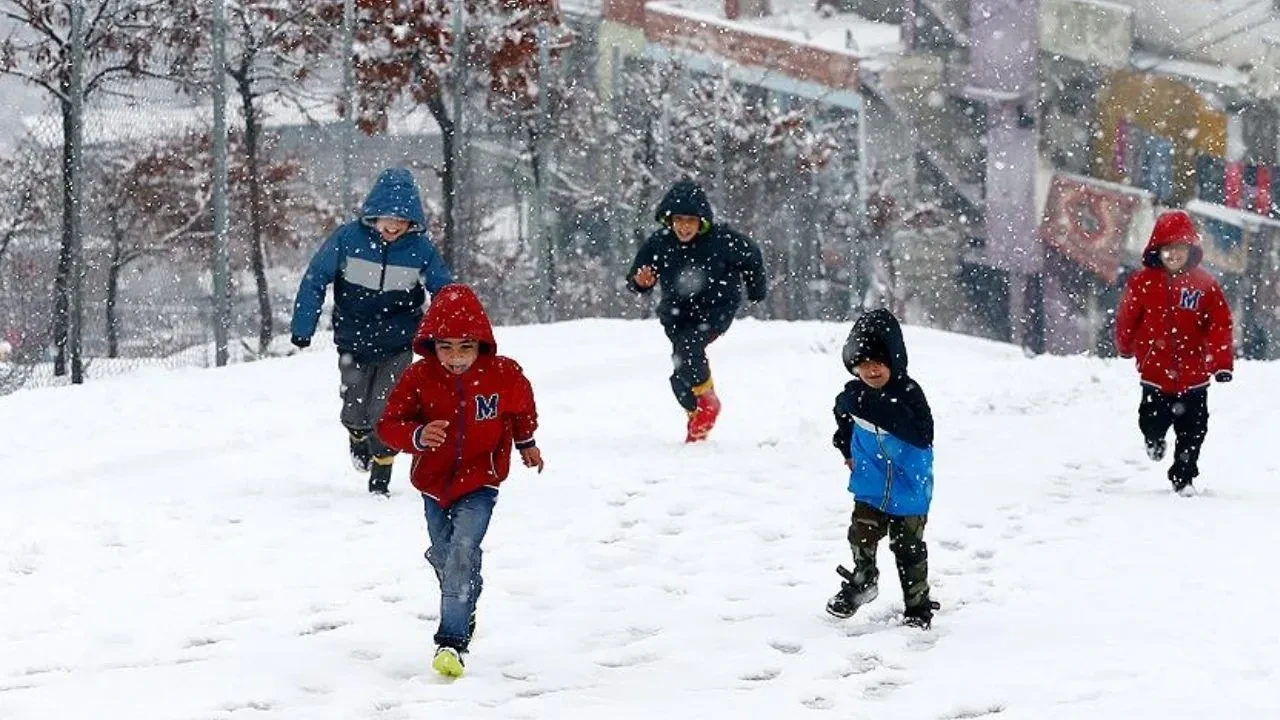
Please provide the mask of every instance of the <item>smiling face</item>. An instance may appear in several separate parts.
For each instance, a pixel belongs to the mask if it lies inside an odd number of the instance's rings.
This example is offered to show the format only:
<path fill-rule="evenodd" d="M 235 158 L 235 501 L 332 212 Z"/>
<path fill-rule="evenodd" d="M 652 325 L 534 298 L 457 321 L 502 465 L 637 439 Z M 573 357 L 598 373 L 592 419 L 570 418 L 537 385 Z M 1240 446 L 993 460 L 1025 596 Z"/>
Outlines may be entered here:
<path fill-rule="evenodd" d="M 453 374 L 460 375 L 467 371 L 479 357 L 479 343 L 475 340 L 455 338 L 447 338 L 434 340 L 436 357 L 445 368 Z"/>
<path fill-rule="evenodd" d="M 891 370 L 886 364 L 873 360 L 865 359 L 858 363 L 855 368 L 858 376 L 865 384 L 874 389 L 881 389 L 888 383 L 891 377 Z"/>
<path fill-rule="evenodd" d="M 671 219 L 671 227 L 678 240 L 683 243 L 689 243 L 695 238 L 701 226 L 701 218 L 696 216 L 680 215 L 673 215 Z"/>
<path fill-rule="evenodd" d="M 1174 243 L 1161 248 L 1160 253 L 1161 260 L 1166 269 L 1174 273 L 1179 272 L 1185 268 L 1189 260 L 1191 252 L 1191 248 L 1189 244 L 1185 243 Z"/>
<path fill-rule="evenodd" d="M 408 220 L 403 218 L 389 217 L 378 217 L 375 221 L 374 226 L 384 241 L 390 243 L 395 241 L 407 232 L 412 223 Z"/>

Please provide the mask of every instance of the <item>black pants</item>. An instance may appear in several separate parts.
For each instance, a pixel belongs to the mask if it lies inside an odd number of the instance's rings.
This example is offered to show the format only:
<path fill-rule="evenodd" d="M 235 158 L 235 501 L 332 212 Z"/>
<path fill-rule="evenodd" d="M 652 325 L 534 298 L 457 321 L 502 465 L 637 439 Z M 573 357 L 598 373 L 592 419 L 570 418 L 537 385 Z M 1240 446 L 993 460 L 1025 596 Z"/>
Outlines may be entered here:
<path fill-rule="evenodd" d="M 684 410 L 692 412 L 696 407 L 696 399 L 693 389 L 710 379 L 710 369 L 706 351 L 709 344 L 727 331 L 734 318 L 732 310 L 706 315 L 696 315 L 691 313 L 663 315 L 662 324 L 665 332 L 673 347 L 673 372 L 669 379 L 674 395 Z"/>
<path fill-rule="evenodd" d="M 1174 453 L 1174 462 L 1168 472 L 1169 480 L 1177 482 L 1189 482 L 1198 476 L 1198 460 L 1203 442 L 1207 433 L 1209 414 L 1207 404 L 1207 387 L 1195 389 L 1178 395 L 1171 395 L 1144 384 L 1139 414 L 1139 425 L 1144 436 L 1149 442 L 1164 439 L 1170 427 L 1174 429 L 1176 439 Z"/>

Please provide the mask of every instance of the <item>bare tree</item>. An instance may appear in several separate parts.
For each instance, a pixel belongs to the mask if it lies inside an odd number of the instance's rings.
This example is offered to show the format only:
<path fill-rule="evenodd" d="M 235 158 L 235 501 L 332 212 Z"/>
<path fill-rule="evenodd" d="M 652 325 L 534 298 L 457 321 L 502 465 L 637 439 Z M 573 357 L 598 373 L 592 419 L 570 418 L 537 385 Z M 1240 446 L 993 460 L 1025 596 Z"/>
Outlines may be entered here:
<path fill-rule="evenodd" d="M 340 24 L 331 17 L 332 9 L 324 3 L 311 0 L 227 0 L 226 72 L 238 100 L 244 124 L 240 148 L 244 155 L 246 170 L 242 179 L 248 190 L 248 258 L 255 280 L 259 316 L 258 351 L 265 354 L 274 332 L 271 296 L 266 269 L 265 237 L 269 230 L 264 202 L 264 101 L 269 99 L 298 106 L 307 105 L 317 70 L 330 51 Z M 208 3 L 202 3 L 204 16 L 188 30 L 184 42 L 202 49 L 210 41 Z M 180 68 L 187 88 L 197 89 L 207 85 L 208 70 L 197 61 Z M 340 4 L 336 18 L 341 19 Z"/>
<path fill-rule="evenodd" d="M 73 209 L 71 197 L 72 148 L 68 142 L 75 122 L 71 92 L 71 46 L 70 20 L 72 0 L 0 0 L 0 15 L 13 23 L 12 32 L 0 42 L 0 73 L 13 76 L 46 91 L 59 107 L 63 128 L 63 228 L 54 287 L 53 337 L 56 347 L 55 374 L 65 374 L 69 321 L 69 300 L 67 294 L 72 264 L 73 241 L 69 216 Z M 83 93 L 85 99 L 119 86 L 121 82 L 157 74 L 161 57 L 186 57 L 177 44 L 183 33 L 178 30 L 191 22 L 192 13 L 184 0 L 78 0 L 84 9 L 82 45 L 85 62 Z"/>
<path fill-rule="evenodd" d="M 390 111 L 402 100 L 426 107 L 440 128 L 443 163 L 438 172 L 443 190 L 443 252 L 446 262 L 455 268 L 459 257 L 456 144 L 460 141 L 451 102 L 458 93 L 488 95 L 493 112 L 517 111 L 527 116 L 536 103 L 538 50 L 537 28 L 546 28 L 550 51 L 555 52 L 570 40 L 553 0 L 465 0 L 462 38 L 457 38 L 453 30 L 457 4 L 451 0 L 357 0 L 358 18 L 356 70 L 358 82 L 358 126 L 367 133 L 386 129 Z M 463 57 L 454 57 L 460 47 Z"/>

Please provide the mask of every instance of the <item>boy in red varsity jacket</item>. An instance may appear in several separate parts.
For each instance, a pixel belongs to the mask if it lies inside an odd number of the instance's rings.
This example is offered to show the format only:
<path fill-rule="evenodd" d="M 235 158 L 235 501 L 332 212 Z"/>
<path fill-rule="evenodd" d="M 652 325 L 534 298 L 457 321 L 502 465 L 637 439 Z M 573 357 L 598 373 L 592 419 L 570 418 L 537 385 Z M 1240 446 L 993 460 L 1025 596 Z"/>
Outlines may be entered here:
<path fill-rule="evenodd" d="M 480 546 L 487 529 L 501 484 L 508 474 L 513 444 L 526 467 L 544 468 L 541 454 L 534 441 L 537 413 L 531 385 L 515 360 L 498 355 L 492 327 L 479 299 L 469 287 L 456 284 L 443 287 L 435 296 L 415 336 L 413 350 L 422 357 L 407 369 L 390 395 L 386 409 L 375 430 L 387 447 L 412 454 L 411 483 L 423 496 L 430 543 L 427 558 L 437 574 L 441 589 L 440 623 L 434 639 L 438 647 L 432 667 L 444 675 L 459 677 L 474 627 L 475 605 L 482 588 Z"/>
<path fill-rule="evenodd" d="M 1233 368 L 1233 339 L 1231 311 L 1219 283 L 1199 265 L 1202 257 L 1198 234 L 1189 215 L 1181 210 L 1165 212 L 1158 218 L 1142 259 L 1144 267 L 1130 277 L 1119 305 L 1116 322 L 1116 343 L 1120 357 L 1135 357 L 1143 389 L 1138 421 L 1151 460 L 1161 461 L 1166 451 L 1166 434 L 1172 425 L 1176 439 L 1174 460 L 1167 475 L 1176 493 L 1194 494 L 1192 483 L 1199 473 L 1197 462 L 1208 425 L 1207 391 L 1211 377 L 1221 383 L 1231 381 Z"/>

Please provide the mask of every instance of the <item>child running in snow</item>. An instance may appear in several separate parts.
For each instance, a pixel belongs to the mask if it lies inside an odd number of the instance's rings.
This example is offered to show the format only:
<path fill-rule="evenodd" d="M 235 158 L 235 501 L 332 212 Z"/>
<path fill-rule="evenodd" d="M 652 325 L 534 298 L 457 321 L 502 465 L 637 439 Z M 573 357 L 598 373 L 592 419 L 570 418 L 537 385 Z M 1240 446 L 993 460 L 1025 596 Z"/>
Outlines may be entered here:
<path fill-rule="evenodd" d="M 676 399 L 687 413 L 686 442 L 703 441 L 713 428 L 722 406 L 715 392 L 706 351 L 708 346 L 728 330 L 742 301 L 743 284 L 750 302 L 762 302 L 767 295 L 767 280 L 759 247 L 744 235 L 716 221 L 704 190 L 693 180 L 684 177 L 667 191 L 654 216 L 664 227 L 650 236 L 639 250 L 627 276 L 628 286 L 637 293 L 647 293 L 660 282 L 663 294 L 658 306 L 658 317 L 672 346 L 674 370 L 669 380 Z"/>
<path fill-rule="evenodd" d="M 1207 392 L 1211 377 L 1221 383 L 1230 382 L 1233 374 L 1233 335 L 1231 310 L 1217 281 L 1199 265 L 1202 257 L 1198 234 L 1188 213 L 1172 210 L 1158 217 L 1142 258 L 1143 267 L 1131 276 L 1120 301 L 1116 321 L 1116 344 L 1120 357 L 1135 358 L 1143 387 L 1138 420 L 1149 458 L 1159 462 L 1166 453 L 1166 434 L 1172 425 L 1176 438 L 1174 461 L 1166 474 L 1175 492 L 1185 495 L 1194 494 L 1193 480 L 1199 475 L 1198 459 L 1208 428 Z"/>
<path fill-rule="evenodd" d="M 384 409 L 388 393 L 412 359 L 411 342 L 422 316 L 427 291 L 434 294 L 453 279 L 426 231 L 426 220 L 416 183 L 408 169 L 387 169 L 379 177 L 363 203 L 360 217 L 337 228 L 315 253 L 299 286 L 292 321 L 292 343 L 300 349 L 308 347 L 318 324 L 328 286 L 333 285 L 334 302 L 333 317 L 334 340 L 338 351 L 342 402 L 340 419 L 348 434 L 350 458 L 357 471 L 369 473 L 368 492 L 387 495 L 395 453 L 371 432 Z"/>
<path fill-rule="evenodd" d="M 847 618 L 878 596 L 877 546 L 888 533 L 904 597 L 906 625 L 929 629 L 937 604 L 931 601 L 927 575 L 927 548 L 923 536 L 933 488 L 933 418 L 922 388 L 907 373 L 907 354 L 900 325 L 890 311 L 881 309 L 868 312 L 857 320 L 842 352 L 845 368 L 855 376 L 836 398 L 834 410 L 837 428 L 832 440 L 851 471 L 849 487 L 855 501 L 848 537 L 853 556 L 853 571 L 841 566 L 836 571 L 844 578 L 841 588 L 825 607 L 832 616 Z"/>
<path fill-rule="evenodd" d="M 437 575 L 441 592 L 440 622 L 434 638 L 437 648 L 432 667 L 445 676 L 458 677 L 464 672 L 464 657 L 475 629 L 475 606 L 482 589 L 481 548 L 498 495 L 498 488 L 508 474 L 513 443 L 526 467 L 544 468 L 541 453 L 534 442 L 537 414 L 532 387 L 515 360 L 498 355 L 492 328 L 481 302 L 467 285 L 448 285 L 435 296 L 414 341 L 414 349 L 422 358 L 411 364 L 393 390 L 376 432 L 390 448 L 415 454 L 410 481 L 423 497 L 430 547 L 425 555 Z"/>

